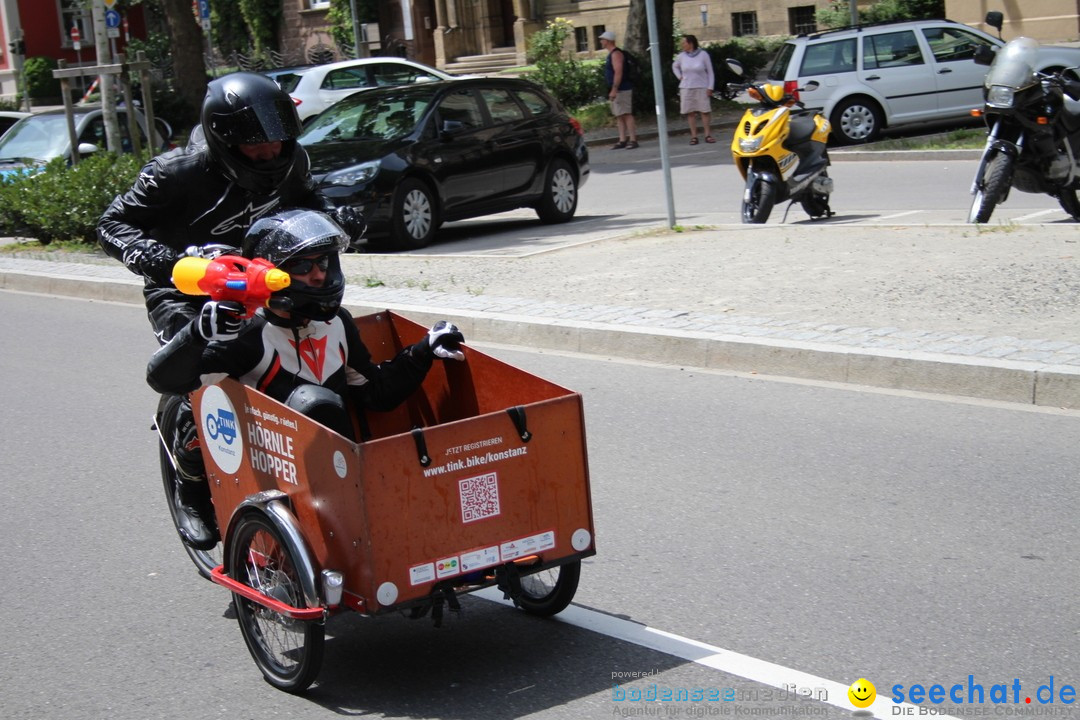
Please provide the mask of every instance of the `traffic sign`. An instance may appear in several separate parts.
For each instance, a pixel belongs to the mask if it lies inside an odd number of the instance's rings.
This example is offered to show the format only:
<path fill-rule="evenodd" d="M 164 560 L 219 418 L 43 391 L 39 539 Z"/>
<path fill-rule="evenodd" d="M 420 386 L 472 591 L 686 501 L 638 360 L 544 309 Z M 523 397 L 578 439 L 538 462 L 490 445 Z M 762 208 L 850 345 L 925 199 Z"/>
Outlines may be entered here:
<path fill-rule="evenodd" d="M 73 26 L 70 31 L 70 37 L 73 45 L 73 49 L 77 52 L 81 50 L 81 34 L 77 26 Z"/>
<path fill-rule="evenodd" d="M 199 0 L 199 10 L 200 18 L 204 20 L 210 18 L 210 5 L 209 0 Z"/>
<path fill-rule="evenodd" d="M 105 22 L 107 28 L 119 28 L 121 23 L 121 17 L 119 12 L 113 9 L 110 9 L 105 11 Z"/>
<path fill-rule="evenodd" d="M 116 0 L 104 0 L 104 5 L 106 9 L 112 9 L 116 2 Z"/>

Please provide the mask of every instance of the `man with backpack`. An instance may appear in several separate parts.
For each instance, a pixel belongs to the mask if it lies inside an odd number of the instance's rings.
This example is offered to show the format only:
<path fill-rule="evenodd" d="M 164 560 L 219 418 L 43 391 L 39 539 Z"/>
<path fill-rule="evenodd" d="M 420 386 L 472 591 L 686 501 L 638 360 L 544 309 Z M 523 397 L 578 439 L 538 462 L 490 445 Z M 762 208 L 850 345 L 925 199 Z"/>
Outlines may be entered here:
<path fill-rule="evenodd" d="M 613 145 L 611 149 L 635 149 L 639 147 L 637 140 L 636 124 L 632 111 L 632 94 L 634 82 L 633 71 L 636 63 L 626 52 L 616 46 L 615 35 L 613 31 L 604 31 L 599 37 L 602 47 L 608 51 L 604 69 L 607 82 L 610 88 L 609 97 L 611 110 L 616 119 L 619 136 L 619 141 Z"/>

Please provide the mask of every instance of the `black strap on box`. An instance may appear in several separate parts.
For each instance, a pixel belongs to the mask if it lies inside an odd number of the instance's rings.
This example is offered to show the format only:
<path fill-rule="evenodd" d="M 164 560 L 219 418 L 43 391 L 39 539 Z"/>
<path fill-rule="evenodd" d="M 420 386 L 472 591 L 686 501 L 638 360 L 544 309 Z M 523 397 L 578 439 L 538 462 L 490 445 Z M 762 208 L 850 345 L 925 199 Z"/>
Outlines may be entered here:
<path fill-rule="evenodd" d="M 418 455 L 418 459 L 421 466 L 426 467 L 431 464 L 431 458 L 426 447 L 426 442 L 421 428 L 415 427 L 410 431 L 415 443 Z"/>
<path fill-rule="evenodd" d="M 506 411 L 513 422 L 518 434 L 523 442 L 527 442 L 531 439 L 532 435 L 527 426 L 526 412 L 524 406 L 519 405 L 508 409 Z"/>

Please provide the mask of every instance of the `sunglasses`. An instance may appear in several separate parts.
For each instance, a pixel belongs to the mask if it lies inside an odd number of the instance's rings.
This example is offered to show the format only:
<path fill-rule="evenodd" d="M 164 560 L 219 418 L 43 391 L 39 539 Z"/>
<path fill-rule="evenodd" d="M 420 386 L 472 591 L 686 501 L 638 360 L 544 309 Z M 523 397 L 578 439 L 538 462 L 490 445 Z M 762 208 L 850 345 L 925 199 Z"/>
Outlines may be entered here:
<path fill-rule="evenodd" d="M 324 254 L 314 258 L 299 258 L 286 261 L 280 265 L 280 269 L 290 274 L 301 275 L 305 275 L 309 273 L 317 266 L 320 270 L 325 272 L 328 268 L 330 260 L 330 254 Z"/>

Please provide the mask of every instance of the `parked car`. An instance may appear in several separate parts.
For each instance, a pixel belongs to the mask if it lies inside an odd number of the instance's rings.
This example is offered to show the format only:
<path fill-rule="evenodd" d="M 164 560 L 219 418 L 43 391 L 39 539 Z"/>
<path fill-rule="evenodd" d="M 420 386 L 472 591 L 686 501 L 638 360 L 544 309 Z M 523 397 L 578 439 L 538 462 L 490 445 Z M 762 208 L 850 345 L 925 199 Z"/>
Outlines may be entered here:
<path fill-rule="evenodd" d="M 767 74 L 768 81 L 783 83 L 787 92 L 796 92 L 808 108 L 822 112 L 833 123 L 832 138 L 839 143 L 871 142 L 879 137 L 882 129 L 922 122 L 970 118 L 970 110 L 982 105 L 982 88 L 988 68 L 973 62 L 978 46 L 1001 47 L 1004 41 L 963 24 L 942 19 L 873 24 L 794 37 L 780 48 Z M 1044 71 L 1080 67 L 1080 48 L 1041 46 L 1037 70 Z"/>
<path fill-rule="evenodd" d="M 426 247 L 442 222 L 496 213 L 531 206 L 546 224 L 569 221 L 576 212 L 579 190 L 589 178 L 588 152 L 580 124 L 566 113 L 560 103 L 530 81 L 515 79 L 475 78 L 369 90 L 340 101 L 315 119 L 298 138 L 311 157 L 312 174 L 322 193 L 339 205 L 351 205 L 362 211 L 368 222 L 368 237 L 373 246 L 394 249 Z"/>
<path fill-rule="evenodd" d="M 71 146 L 64 109 L 55 109 L 32 114 L 17 121 L 0 140 L 0 175 L 6 176 L 16 173 L 28 174 L 35 172 L 55 158 L 64 157 L 71 163 Z M 76 134 L 78 138 L 77 151 L 84 156 L 107 148 L 103 111 L 97 104 L 73 107 Z M 130 137 L 125 109 L 119 108 L 117 112 L 123 152 L 132 152 L 134 148 Z M 157 118 L 155 124 L 159 129 L 154 135 L 154 148 L 160 151 L 166 149 L 172 132 L 167 123 Z M 145 116 L 138 111 L 136 115 L 142 149 L 148 148 Z"/>
<path fill-rule="evenodd" d="M 295 76 L 303 72 L 316 66 L 308 63 L 307 65 L 300 65 L 283 67 L 260 71 L 260 73 L 272 79 L 284 88 L 288 84 L 294 84 L 298 80 Z"/>
<path fill-rule="evenodd" d="M 306 122 L 335 103 L 361 90 L 453 79 L 458 77 L 432 67 L 405 59 L 376 57 L 343 61 L 298 69 L 290 73 L 282 74 L 275 78 L 281 87 L 292 96 L 301 120 Z"/>
<path fill-rule="evenodd" d="M 8 129 L 14 125 L 19 120 L 30 115 L 30 113 L 15 111 L 0 111 L 0 138 L 4 135 Z"/>

